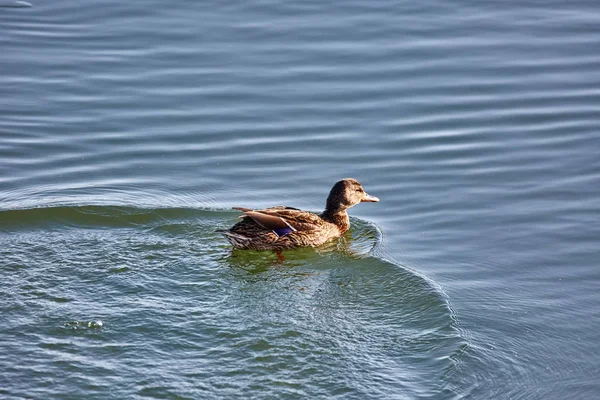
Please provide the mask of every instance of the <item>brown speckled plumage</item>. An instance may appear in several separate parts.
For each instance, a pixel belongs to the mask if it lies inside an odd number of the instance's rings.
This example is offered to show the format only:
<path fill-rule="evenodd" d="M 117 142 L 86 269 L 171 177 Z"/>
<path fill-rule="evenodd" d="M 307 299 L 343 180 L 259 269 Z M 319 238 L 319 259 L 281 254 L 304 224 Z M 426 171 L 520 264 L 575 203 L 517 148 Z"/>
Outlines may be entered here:
<path fill-rule="evenodd" d="M 360 183 L 354 179 L 348 178 L 337 182 L 331 190 L 327 199 L 326 208 L 321 215 L 289 207 L 280 206 L 258 210 L 254 210 L 240 207 L 236 208 L 244 213 L 241 221 L 228 230 L 221 231 L 235 248 L 259 250 L 281 250 L 302 247 L 314 247 L 319 246 L 331 239 L 338 237 L 348 230 L 350 226 L 347 209 L 361 202 L 375 202 L 380 200 L 365 193 Z"/>

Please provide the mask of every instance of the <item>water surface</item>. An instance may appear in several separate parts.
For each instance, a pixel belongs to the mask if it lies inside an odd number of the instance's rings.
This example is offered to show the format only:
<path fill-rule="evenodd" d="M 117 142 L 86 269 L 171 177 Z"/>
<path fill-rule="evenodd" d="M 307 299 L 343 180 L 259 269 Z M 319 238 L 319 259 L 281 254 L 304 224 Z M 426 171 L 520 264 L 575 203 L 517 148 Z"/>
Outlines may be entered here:
<path fill-rule="evenodd" d="M 252 4 L 132 2 L 102 0 L 93 4 L 59 0 L 14 9 L 15 2 L 0 2 L 0 267 L 2 272 L 0 346 L 0 395 L 10 398 L 272 398 L 588 398 L 600 397 L 599 287 L 600 186 L 600 10 L 594 2 L 440 2 L 310 2 L 266 1 Z M 351 234 L 320 249 L 285 252 L 283 263 L 271 253 L 234 252 L 215 231 L 237 221 L 232 206 L 263 207 L 281 204 L 319 211 L 333 182 L 350 175 L 382 202 L 354 207 Z"/>

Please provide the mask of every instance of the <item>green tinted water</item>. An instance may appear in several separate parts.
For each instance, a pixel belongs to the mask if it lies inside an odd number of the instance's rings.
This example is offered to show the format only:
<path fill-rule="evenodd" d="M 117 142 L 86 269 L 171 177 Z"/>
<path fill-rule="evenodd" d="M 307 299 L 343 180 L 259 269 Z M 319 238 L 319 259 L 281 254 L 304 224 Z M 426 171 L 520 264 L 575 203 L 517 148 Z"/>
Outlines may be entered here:
<path fill-rule="evenodd" d="M 234 221 L 235 213 L 213 212 L 190 209 L 141 209 L 122 207 L 60 207 L 1 212 L 3 227 L 13 233 L 1 236 L 0 243 L 5 278 L 1 312 L 7 322 L 3 328 L 5 354 L 23 354 L 30 362 L 12 364 L 4 371 L 13 396 L 104 397 L 109 387 L 112 397 L 146 396 L 215 397 L 277 391 L 282 395 L 295 397 L 339 395 L 343 397 L 384 396 L 392 388 L 401 392 L 421 391 L 433 380 L 439 380 L 436 390 L 441 390 L 456 368 L 456 359 L 465 345 L 443 294 L 430 282 L 415 273 L 371 255 L 381 236 L 373 226 L 357 220 L 351 235 L 318 250 L 308 249 L 284 252 L 283 263 L 273 252 L 232 252 L 214 230 Z"/>

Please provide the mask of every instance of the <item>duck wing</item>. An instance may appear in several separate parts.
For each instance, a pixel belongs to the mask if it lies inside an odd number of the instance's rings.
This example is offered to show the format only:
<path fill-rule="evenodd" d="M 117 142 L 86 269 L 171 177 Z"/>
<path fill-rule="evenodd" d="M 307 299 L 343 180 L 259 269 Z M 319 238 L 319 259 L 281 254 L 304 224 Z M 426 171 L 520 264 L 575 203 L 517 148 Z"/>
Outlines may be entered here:
<path fill-rule="evenodd" d="M 318 229 L 324 221 L 316 214 L 289 207 L 279 206 L 260 210 L 254 210 L 243 208 L 235 208 L 244 212 L 243 217 L 249 217 L 262 227 L 274 231 L 279 237 L 296 231 L 313 231 Z"/>

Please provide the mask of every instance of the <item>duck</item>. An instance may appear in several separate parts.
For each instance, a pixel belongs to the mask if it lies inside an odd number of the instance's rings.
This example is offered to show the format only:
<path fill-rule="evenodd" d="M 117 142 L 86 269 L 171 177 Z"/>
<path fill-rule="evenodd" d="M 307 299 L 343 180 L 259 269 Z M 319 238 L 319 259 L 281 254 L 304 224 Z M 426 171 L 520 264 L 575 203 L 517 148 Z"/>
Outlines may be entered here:
<path fill-rule="evenodd" d="M 253 209 L 242 207 L 232 207 L 242 212 L 241 221 L 226 230 L 219 230 L 235 249 L 260 250 L 270 250 L 279 251 L 303 247 L 317 247 L 332 239 L 337 238 L 350 229 L 350 222 L 347 210 L 352 207 L 362 202 L 379 202 L 379 198 L 366 193 L 359 181 L 353 178 L 345 178 L 335 183 L 327 197 L 325 210 L 319 214 L 285 206 L 279 206 L 262 209 Z"/>

